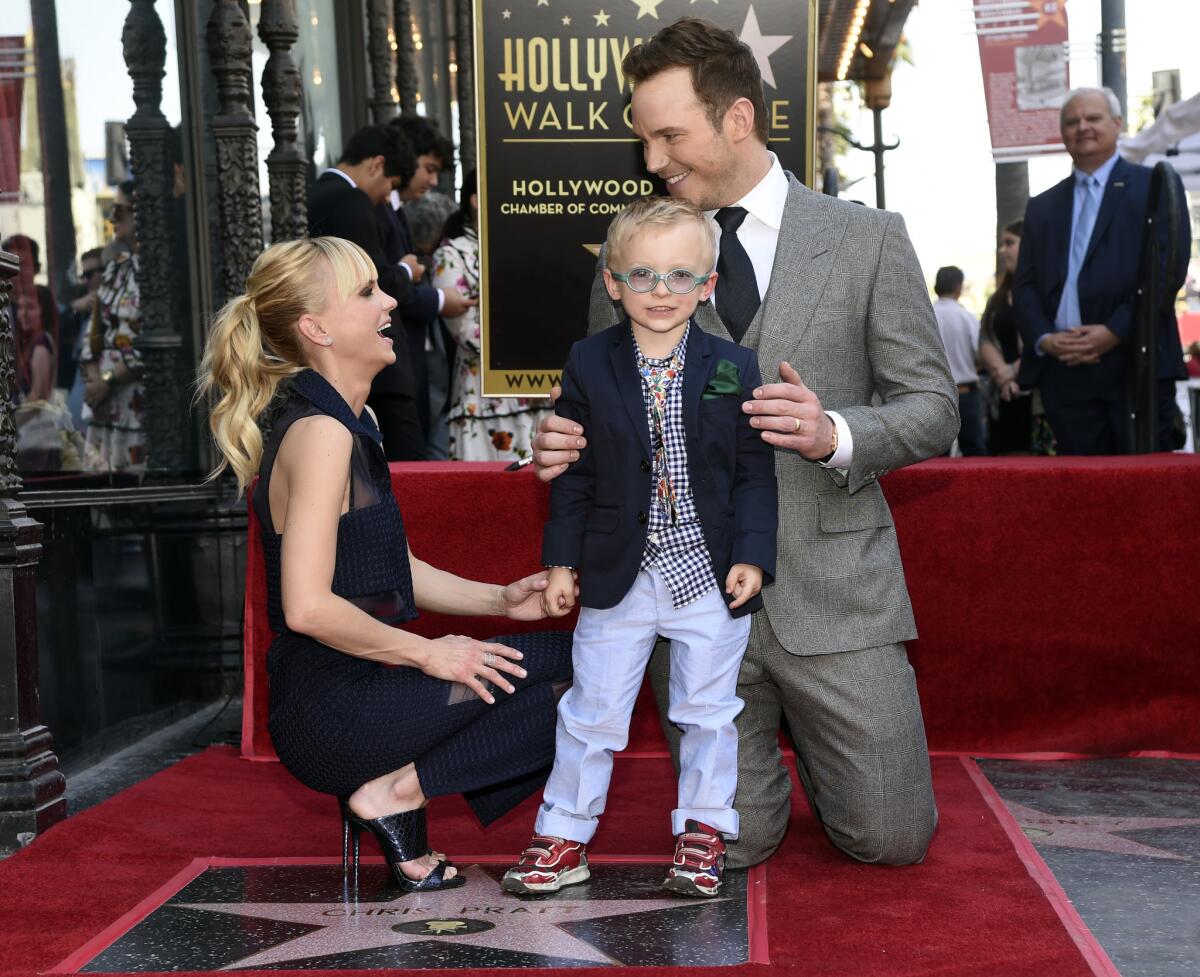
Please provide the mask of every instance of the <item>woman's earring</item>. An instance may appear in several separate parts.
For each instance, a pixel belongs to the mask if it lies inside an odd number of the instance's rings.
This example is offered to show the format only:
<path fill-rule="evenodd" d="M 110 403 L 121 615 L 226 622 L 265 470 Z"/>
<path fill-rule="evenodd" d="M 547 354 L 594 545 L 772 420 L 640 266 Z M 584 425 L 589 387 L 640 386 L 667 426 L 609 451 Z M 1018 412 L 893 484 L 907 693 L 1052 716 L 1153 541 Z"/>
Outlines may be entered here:
<path fill-rule="evenodd" d="M 326 336 L 323 341 L 325 346 L 331 346 L 333 341 L 332 337 Z"/>

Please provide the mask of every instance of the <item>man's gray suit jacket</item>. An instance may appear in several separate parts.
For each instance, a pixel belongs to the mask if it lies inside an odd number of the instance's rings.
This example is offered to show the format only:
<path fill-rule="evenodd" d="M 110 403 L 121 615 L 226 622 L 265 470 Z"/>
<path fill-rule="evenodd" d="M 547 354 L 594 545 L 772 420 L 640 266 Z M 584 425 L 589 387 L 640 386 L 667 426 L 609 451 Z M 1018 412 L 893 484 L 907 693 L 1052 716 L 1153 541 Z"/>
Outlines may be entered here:
<path fill-rule="evenodd" d="M 877 480 L 887 472 L 946 451 L 959 430 L 957 396 L 920 267 L 900 216 L 813 193 L 789 175 L 790 186 L 768 291 L 742 343 L 757 350 L 764 383 L 778 382 L 780 361 L 791 363 L 825 408 L 843 416 L 853 436 L 853 461 L 845 474 L 807 461 L 794 451 L 776 450 L 779 509 L 777 581 L 763 592 L 766 613 L 782 645 L 794 654 L 819 654 L 876 647 L 917 637 L 891 513 Z M 589 334 L 611 326 L 623 315 L 605 291 L 601 273 L 606 257 L 602 250 L 590 299 Z M 705 331 L 731 338 L 710 301 L 697 308 L 696 321 Z"/>

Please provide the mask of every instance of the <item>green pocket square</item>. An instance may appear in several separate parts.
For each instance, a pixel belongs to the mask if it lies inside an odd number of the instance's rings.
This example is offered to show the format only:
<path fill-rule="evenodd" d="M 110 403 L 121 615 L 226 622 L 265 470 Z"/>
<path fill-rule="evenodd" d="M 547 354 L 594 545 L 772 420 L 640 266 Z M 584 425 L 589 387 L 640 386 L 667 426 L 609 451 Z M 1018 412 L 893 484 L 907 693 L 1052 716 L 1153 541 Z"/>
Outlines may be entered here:
<path fill-rule="evenodd" d="M 714 375 L 707 383 L 702 394 L 702 400 L 713 399 L 727 395 L 741 395 L 743 391 L 738 370 L 734 363 L 726 359 L 722 359 L 718 361 Z"/>

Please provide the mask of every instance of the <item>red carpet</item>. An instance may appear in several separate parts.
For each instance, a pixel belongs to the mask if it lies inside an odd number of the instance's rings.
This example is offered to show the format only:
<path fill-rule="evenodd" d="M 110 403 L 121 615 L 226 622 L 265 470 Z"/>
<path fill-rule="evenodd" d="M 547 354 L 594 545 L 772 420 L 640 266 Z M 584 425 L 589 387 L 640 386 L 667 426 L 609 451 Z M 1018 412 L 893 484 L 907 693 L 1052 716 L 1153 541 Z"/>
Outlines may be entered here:
<path fill-rule="evenodd" d="M 1160 750 L 1200 753 L 1200 672 L 1191 653 L 1200 634 L 1200 604 L 1194 591 L 1196 553 L 1200 551 L 1200 457 L 1152 455 L 1126 458 L 935 459 L 891 473 L 881 481 L 893 512 L 920 636 L 911 646 L 931 749 L 981 753 L 1065 752 L 1089 754 Z M 416 554 L 456 573 L 504 583 L 536 568 L 548 493 L 531 472 L 505 473 L 498 464 L 394 464 L 393 483 Z M 269 646 L 258 529 L 251 521 L 247 566 L 245 740 L 246 755 L 273 756 L 266 730 L 265 649 Z M 425 617 L 414 628 L 430 636 L 456 631 L 481 637 L 518 629 L 507 621 Z M 652 718 L 630 741 L 651 749 L 663 743 Z"/>
<path fill-rule="evenodd" d="M 938 757 L 933 768 L 942 823 L 924 865 L 888 869 L 852 863 L 830 846 L 801 803 L 794 809 L 791 833 L 766 870 L 768 932 L 772 973 L 856 977 L 980 977 L 1089 977 L 1093 972 L 1025 866 L 966 766 L 956 757 Z M 298 786 L 278 764 L 242 762 L 231 748 L 216 748 L 194 757 L 51 829 L 30 847 L 0 864 L 0 976 L 29 977 L 55 966 L 199 857 L 253 858 L 340 855 L 340 835 L 333 802 Z M 661 856 L 668 851 L 667 816 L 672 794 L 660 786 L 672 776 L 667 759 L 623 759 L 618 762 L 609 809 L 593 848 L 599 853 Z M 431 840 L 451 853 L 512 855 L 525 845 L 531 825 L 534 799 L 485 832 L 478 827 L 461 801 L 454 799 L 433 806 Z M 709 974 L 764 974 L 763 965 L 704 970 Z M 671 968 L 644 968 L 644 974 L 666 977 L 685 971 Z M 484 971 L 455 971 L 469 977 Z"/>

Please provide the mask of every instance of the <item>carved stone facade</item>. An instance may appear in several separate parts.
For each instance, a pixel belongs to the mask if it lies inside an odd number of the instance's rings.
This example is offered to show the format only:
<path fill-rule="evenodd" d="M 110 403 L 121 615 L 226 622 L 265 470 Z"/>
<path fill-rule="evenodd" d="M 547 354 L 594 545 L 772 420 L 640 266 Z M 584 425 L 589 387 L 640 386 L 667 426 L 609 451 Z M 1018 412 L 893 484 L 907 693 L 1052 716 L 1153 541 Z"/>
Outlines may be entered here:
<path fill-rule="evenodd" d="M 16 388 L 15 363 L 10 296 L 18 269 L 16 256 L 0 251 L 0 855 L 24 845 L 66 815 L 65 780 L 59 771 L 50 731 L 38 721 L 38 661 L 35 571 L 41 552 L 42 526 L 27 515 L 24 504 L 15 497 L 22 484 L 15 467 L 17 434 L 13 419 L 12 393 Z"/>
<path fill-rule="evenodd" d="M 370 99 L 371 120 L 373 124 L 384 124 L 397 114 L 397 104 L 393 93 L 395 56 L 394 47 L 396 35 L 393 26 L 391 3 L 387 0 L 367 0 L 368 40 L 368 50 L 370 61 L 371 92 Z"/>
<path fill-rule="evenodd" d="M 186 378 L 177 372 L 184 368 L 174 298 L 180 292 L 173 260 L 172 210 L 174 171 L 167 144 L 170 126 L 160 108 L 167 46 L 163 26 L 152 0 L 132 0 L 122 34 L 123 56 L 132 82 L 136 110 L 126 125 L 133 176 L 136 231 L 139 248 L 138 286 L 141 320 L 139 347 L 145 367 L 143 383 L 151 409 L 144 412 L 148 463 L 152 469 L 179 471 L 187 467 L 188 445 L 186 415 Z"/>
<path fill-rule="evenodd" d="M 473 0 L 456 0 L 456 97 L 459 115 L 459 157 L 464 174 L 476 167 L 476 125 L 475 96 Z"/>
<path fill-rule="evenodd" d="M 251 64 L 252 36 L 249 23 L 238 0 L 217 0 L 207 26 L 206 37 L 209 60 L 216 79 L 219 111 L 210 123 L 216 146 L 218 181 L 218 207 L 222 243 L 221 300 L 226 301 L 243 292 L 251 265 L 263 249 L 263 239 L 256 137 L 257 127 L 253 118 L 249 68 Z"/>
<path fill-rule="evenodd" d="M 402 114 L 411 114 L 416 112 L 417 97 L 419 90 L 416 53 L 412 37 L 412 0 L 394 0 L 394 20 L 398 47 L 396 69 L 396 85 L 399 96 L 399 109 Z"/>
<path fill-rule="evenodd" d="M 297 121 L 301 106 L 302 90 L 299 72 L 290 52 L 299 34 L 295 0 L 263 0 L 258 28 L 260 37 L 271 53 L 263 72 L 262 83 L 263 98 L 273 125 L 274 146 L 267 159 L 270 187 L 271 223 L 272 241 L 277 242 L 303 237 L 307 232 L 307 164 L 297 144 Z"/>

